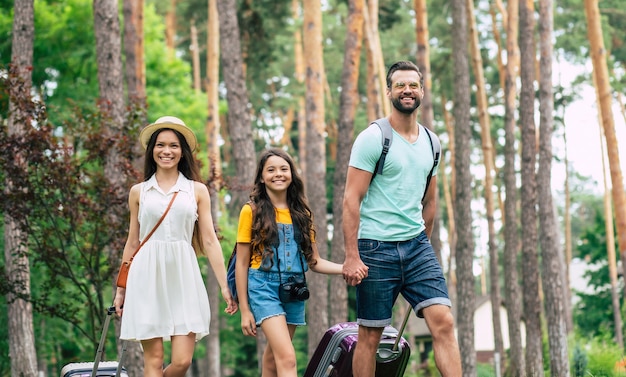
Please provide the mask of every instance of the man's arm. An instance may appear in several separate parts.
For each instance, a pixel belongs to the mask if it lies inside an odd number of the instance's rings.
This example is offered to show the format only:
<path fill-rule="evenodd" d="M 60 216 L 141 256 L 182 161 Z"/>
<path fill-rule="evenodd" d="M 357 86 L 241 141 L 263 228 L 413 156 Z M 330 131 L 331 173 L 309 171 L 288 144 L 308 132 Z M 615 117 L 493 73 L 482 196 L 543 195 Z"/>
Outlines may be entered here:
<path fill-rule="evenodd" d="M 437 176 L 432 176 L 428 189 L 426 193 L 422 202 L 423 207 L 422 212 L 422 216 L 424 220 L 426 229 L 425 229 L 427 237 L 430 239 L 433 228 L 435 215 L 437 208 Z"/>
<path fill-rule="evenodd" d="M 360 205 L 368 189 L 372 177 L 372 173 L 349 166 L 347 174 L 343 203 L 343 221 L 342 228 L 344 233 L 345 259 L 343 269 L 343 274 L 344 278 L 348 284 L 353 285 L 359 284 L 362 278 L 366 277 L 368 267 L 361 261 L 358 250 L 357 244 L 358 232 L 360 221 Z"/>

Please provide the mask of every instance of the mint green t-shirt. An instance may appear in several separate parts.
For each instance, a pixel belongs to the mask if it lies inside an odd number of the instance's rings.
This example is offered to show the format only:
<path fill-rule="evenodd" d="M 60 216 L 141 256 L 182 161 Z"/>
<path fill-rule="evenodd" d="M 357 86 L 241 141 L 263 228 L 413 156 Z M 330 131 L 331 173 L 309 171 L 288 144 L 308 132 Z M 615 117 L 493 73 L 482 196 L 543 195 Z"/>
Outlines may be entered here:
<path fill-rule="evenodd" d="M 359 238 L 383 241 L 403 241 L 411 239 L 420 234 L 426 228 L 422 214 L 422 199 L 427 179 L 434 162 L 432 149 L 426 130 L 420 125 L 419 136 L 415 143 L 410 143 L 393 130 L 393 141 L 386 158 L 382 175 L 378 173 L 372 182 L 361 204 L 360 215 Z M 381 131 L 377 125 L 371 125 L 358 135 L 353 145 L 349 162 L 349 166 L 370 172 L 374 171 L 375 166 L 382 152 Z M 434 169 L 433 176 L 437 174 L 437 168 Z"/>

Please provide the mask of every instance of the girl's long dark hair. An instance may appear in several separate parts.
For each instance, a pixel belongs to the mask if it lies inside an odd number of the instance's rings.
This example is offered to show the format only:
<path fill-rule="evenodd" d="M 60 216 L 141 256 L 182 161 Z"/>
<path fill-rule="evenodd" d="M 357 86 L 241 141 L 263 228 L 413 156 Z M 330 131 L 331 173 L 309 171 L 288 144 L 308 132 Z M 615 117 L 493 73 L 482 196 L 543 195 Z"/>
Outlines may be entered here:
<path fill-rule="evenodd" d="M 178 170 L 188 179 L 194 181 L 201 181 L 200 170 L 193 155 L 192 150 L 182 133 L 170 128 L 161 128 L 154 132 L 151 136 L 147 145 L 145 156 L 144 169 L 144 181 L 149 180 L 155 173 L 157 169 L 157 165 L 154 159 L 153 152 L 158 134 L 166 130 L 173 131 L 178 138 L 182 151 L 182 155 L 178 165 Z M 198 226 L 198 222 L 196 221 L 192 237 L 192 245 L 197 255 L 206 254 L 204 249 L 201 235 Z"/>
<path fill-rule="evenodd" d="M 314 234 L 312 213 L 304 194 L 304 184 L 290 155 L 278 148 L 271 148 L 261 154 L 257 167 L 253 190 L 250 195 L 253 210 L 253 214 L 251 249 L 253 254 L 261 255 L 263 259 L 273 257 L 273 247 L 278 246 L 279 240 L 275 208 L 267 194 L 265 186 L 262 182 L 262 175 L 265 164 L 270 157 L 275 156 L 282 158 L 288 163 L 291 171 L 292 181 L 287 190 L 287 202 L 293 224 L 297 230 L 299 248 L 310 267 L 316 263 L 313 258 L 311 234 Z"/>

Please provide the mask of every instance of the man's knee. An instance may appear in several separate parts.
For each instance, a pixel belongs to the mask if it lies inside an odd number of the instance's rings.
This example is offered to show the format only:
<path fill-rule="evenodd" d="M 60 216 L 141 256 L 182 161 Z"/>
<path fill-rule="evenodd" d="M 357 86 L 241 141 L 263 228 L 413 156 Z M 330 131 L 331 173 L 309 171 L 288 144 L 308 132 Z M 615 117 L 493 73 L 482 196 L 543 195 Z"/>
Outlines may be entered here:
<path fill-rule="evenodd" d="M 433 337 L 454 335 L 454 319 L 451 312 L 448 307 L 444 306 L 435 308 L 433 306 L 432 310 L 428 310 L 429 308 L 424 309 L 424 314 L 427 321 L 428 326 L 433 336 Z"/>

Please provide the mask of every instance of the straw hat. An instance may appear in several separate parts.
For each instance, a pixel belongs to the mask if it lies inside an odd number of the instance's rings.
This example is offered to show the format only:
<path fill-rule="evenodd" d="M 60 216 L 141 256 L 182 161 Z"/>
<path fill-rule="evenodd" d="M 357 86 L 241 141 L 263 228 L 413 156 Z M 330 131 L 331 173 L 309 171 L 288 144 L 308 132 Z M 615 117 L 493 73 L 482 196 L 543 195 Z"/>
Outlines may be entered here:
<path fill-rule="evenodd" d="M 162 116 L 153 123 L 142 129 L 139 136 L 142 145 L 146 150 L 149 141 L 154 132 L 164 128 L 171 129 L 180 132 L 184 137 L 193 152 L 197 146 L 197 140 L 193 131 L 180 119 L 173 116 Z"/>

